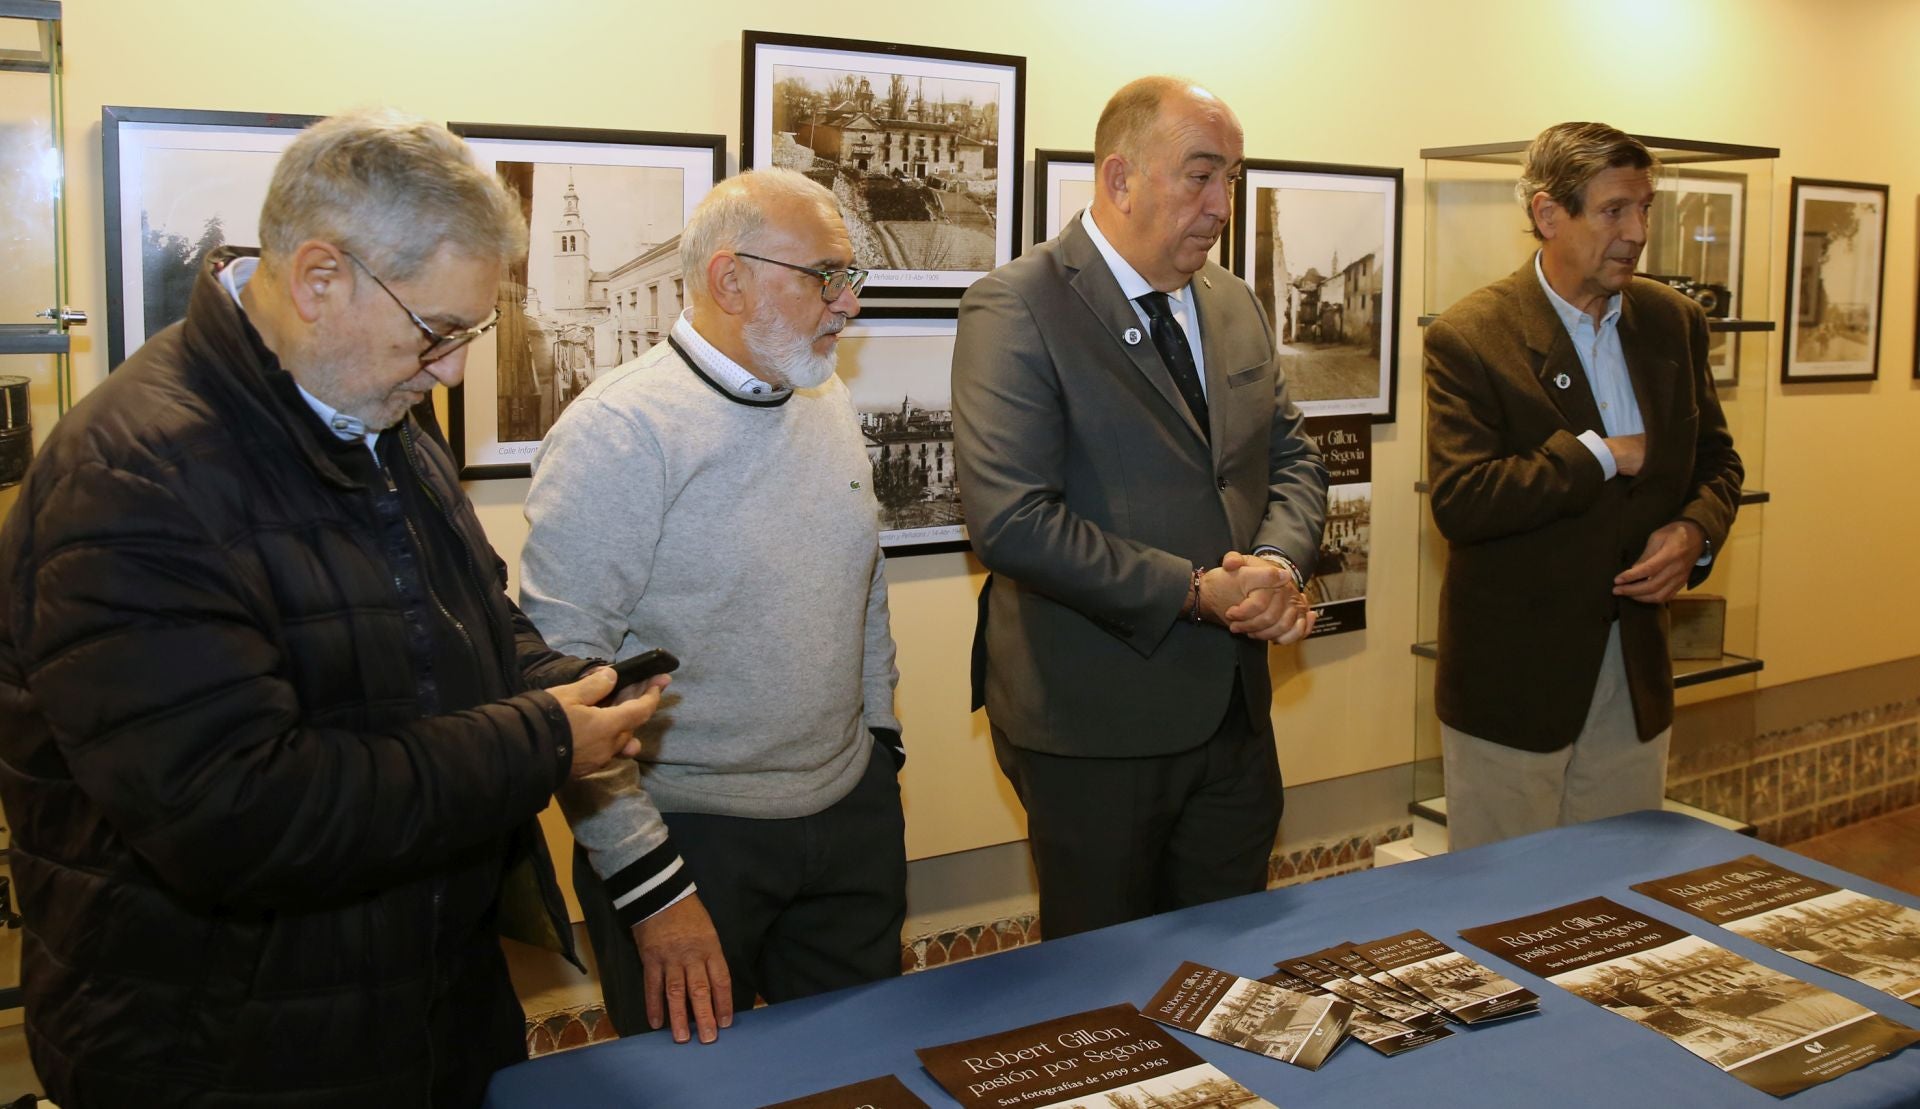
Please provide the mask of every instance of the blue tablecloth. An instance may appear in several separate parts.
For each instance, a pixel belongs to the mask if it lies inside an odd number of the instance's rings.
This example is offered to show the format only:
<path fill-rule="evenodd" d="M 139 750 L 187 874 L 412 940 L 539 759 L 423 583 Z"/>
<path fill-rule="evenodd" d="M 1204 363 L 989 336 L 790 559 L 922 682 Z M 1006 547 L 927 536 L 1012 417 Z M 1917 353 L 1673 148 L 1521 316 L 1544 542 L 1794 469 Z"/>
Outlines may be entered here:
<path fill-rule="evenodd" d="M 1600 895 L 1702 934 L 1750 958 L 1843 995 L 1917 1028 L 1920 1008 L 1742 939 L 1631 891 L 1628 885 L 1752 853 L 1848 888 L 1920 908 L 1920 900 L 1812 860 L 1683 816 L 1652 811 L 1539 834 L 1495 845 L 1208 905 L 739 1015 L 714 1045 L 676 1044 L 664 1033 L 619 1040 L 529 1062 L 496 1075 L 486 1104 L 495 1108 L 603 1105 L 752 1107 L 892 1072 L 932 1106 L 954 1104 L 921 1068 L 913 1049 L 960 1040 L 1121 1001 L 1142 1005 L 1185 958 L 1256 978 L 1271 971 L 1274 960 L 1344 941 L 1373 939 L 1418 927 L 1473 954 L 1541 995 L 1540 1015 L 1469 1030 L 1391 1059 L 1350 1041 L 1318 1072 L 1310 1072 L 1186 1033 L 1169 1033 L 1283 1109 L 1307 1106 L 1627 1107 L 1766 1106 L 1779 1100 L 1745 1086 L 1665 1039 L 1463 943 L 1456 932 Z M 1792 1108 L 1920 1105 L 1920 1046 L 1791 1097 Z"/>

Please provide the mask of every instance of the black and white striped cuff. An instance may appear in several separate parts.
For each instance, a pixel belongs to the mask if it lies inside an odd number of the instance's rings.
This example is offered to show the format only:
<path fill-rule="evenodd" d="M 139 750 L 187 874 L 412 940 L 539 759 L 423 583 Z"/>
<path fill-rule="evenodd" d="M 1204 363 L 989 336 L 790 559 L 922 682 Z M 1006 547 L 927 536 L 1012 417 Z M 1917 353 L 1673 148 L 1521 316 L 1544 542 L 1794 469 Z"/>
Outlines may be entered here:
<path fill-rule="evenodd" d="M 630 928 L 671 904 L 693 887 L 692 877 L 670 841 L 666 841 L 639 859 L 604 879 L 618 920 L 623 927 Z"/>

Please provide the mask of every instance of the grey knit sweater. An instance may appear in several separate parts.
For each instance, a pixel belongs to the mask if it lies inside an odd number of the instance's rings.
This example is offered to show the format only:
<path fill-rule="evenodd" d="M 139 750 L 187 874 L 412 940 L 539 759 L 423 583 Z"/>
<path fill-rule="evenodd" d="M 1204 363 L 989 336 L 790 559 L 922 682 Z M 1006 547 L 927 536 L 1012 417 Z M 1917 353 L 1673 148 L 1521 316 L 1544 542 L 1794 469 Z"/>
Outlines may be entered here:
<path fill-rule="evenodd" d="M 537 456 L 525 511 L 530 527 L 521 570 L 521 604 L 556 651 L 619 659 L 659 645 L 682 658 L 662 709 L 642 732 L 643 754 L 562 789 L 559 801 L 628 926 L 665 906 L 691 887 L 658 813 L 663 810 L 774 818 L 817 813 L 849 793 L 867 767 L 871 729 L 901 730 L 892 708 L 897 675 L 869 462 L 846 388 L 836 376 L 819 388 L 745 398 L 695 368 L 666 342 L 597 379 L 557 420 Z M 674 331 L 696 358 L 718 358 L 681 321 Z"/>

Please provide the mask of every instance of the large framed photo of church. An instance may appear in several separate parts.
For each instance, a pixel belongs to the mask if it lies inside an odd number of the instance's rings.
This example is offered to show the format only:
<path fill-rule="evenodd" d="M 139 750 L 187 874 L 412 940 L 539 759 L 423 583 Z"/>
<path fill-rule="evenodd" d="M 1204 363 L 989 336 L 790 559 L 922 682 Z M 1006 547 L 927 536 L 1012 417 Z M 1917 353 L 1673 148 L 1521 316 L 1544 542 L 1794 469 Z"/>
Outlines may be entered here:
<path fill-rule="evenodd" d="M 781 166 L 800 171 L 834 191 L 853 246 L 855 265 L 872 271 L 862 299 L 914 298 L 956 301 L 970 284 L 1019 253 L 1025 69 L 1024 57 L 886 43 L 748 31 L 743 34 L 742 168 Z"/>
<path fill-rule="evenodd" d="M 598 376 L 662 343 L 687 302 L 679 261 L 679 235 L 697 202 L 724 176 L 724 137 L 714 135 L 450 123 L 519 201 L 529 236 L 528 256 L 509 270 L 499 290 L 499 325 L 473 344 L 463 385 L 450 390 L 449 431 L 463 479 L 526 477 L 540 442 L 566 406 Z"/>
<path fill-rule="evenodd" d="M 1375 424 L 1395 421 L 1403 184 L 1402 169 L 1248 159 L 1237 190 L 1232 238 L 1233 270 L 1250 283 L 1272 323 L 1291 397 L 1308 416 L 1368 415 Z"/>

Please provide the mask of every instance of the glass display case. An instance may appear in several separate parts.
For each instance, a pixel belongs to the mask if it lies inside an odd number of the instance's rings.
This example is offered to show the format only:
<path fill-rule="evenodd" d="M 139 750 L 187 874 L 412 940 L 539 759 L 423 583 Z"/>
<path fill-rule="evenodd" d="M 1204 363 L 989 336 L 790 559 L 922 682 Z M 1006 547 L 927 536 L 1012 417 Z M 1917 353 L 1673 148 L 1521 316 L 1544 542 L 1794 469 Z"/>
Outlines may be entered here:
<path fill-rule="evenodd" d="M 1765 426 L 1771 333 L 1769 280 L 1775 148 L 1638 136 L 1660 162 L 1650 236 L 1640 262 L 1641 275 L 1664 281 L 1699 301 L 1708 315 L 1711 366 L 1730 429 L 1746 470 L 1740 514 L 1706 584 L 1682 597 L 1721 598 L 1724 608 L 1709 600 L 1694 611 L 1708 617 L 1705 650 L 1696 644 L 1675 662 L 1677 704 L 1686 706 L 1754 690 L 1763 664 L 1756 650 L 1764 469 Z M 1516 271 L 1537 249 L 1514 186 L 1529 142 L 1521 141 L 1425 149 L 1425 233 L 1423 327 L 1468 293 Z M 1419 543 L 1412 807 L 1415 815 L 1445 825 L 1445 785 L 1441 768 L 1439 722 L 1434 712 L 1434 665 L 1439 595 L 1448 549 L 1432 518 L 1423 475 Z M 1719 812 L 1730 824 L 1744 824 L 1744 812 Z M 1744 799 L 1720 802 L 1718 808 L 1744 808 Z M 1676 732 L 1675 760 L 1688 757 Z"/>
<path fill-rule="evenodd" d="M 66 290 L 59 4 L 48 0 L 0 0 L 0 517 L 12 508 L 17 484 L 36 445 L 71 401 L 67 330 L 86 318 L 66 303 Z M 20 923 L 7 854 L 11 836 L 0 813 L 0 1011 L 18 1009 Z"/>

